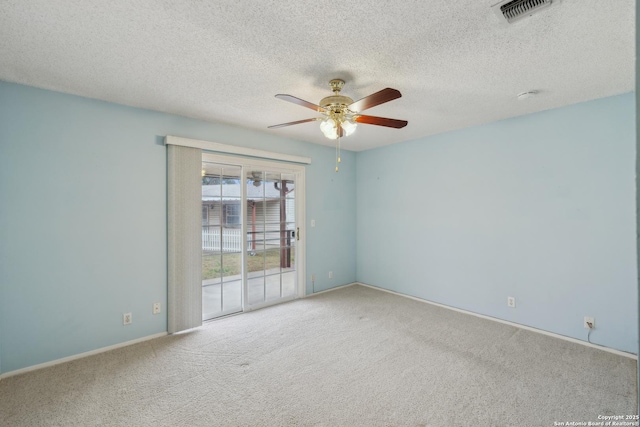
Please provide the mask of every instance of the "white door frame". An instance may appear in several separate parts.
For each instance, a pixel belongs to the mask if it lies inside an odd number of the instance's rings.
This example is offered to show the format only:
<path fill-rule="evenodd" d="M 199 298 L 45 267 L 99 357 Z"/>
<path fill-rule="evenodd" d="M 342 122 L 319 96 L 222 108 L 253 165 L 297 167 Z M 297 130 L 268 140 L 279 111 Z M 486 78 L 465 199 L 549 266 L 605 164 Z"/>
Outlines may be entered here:
<path fill-rule="evenodd" d="M 271 172 L 291 174 L 295 175 L 295 204 L 296 208 L 295 219 L 297 230 L 296 237 L 297 241 L 296 246 L 296 278 L 297 288 L 293 298 L 279 299 L 274 302 L 266 302 L 250 305 L 248 303 L 247 275 L 245 274 L 247 269 L 246 259 L 248 240 L 243 238 L 243 265 L 242 269 L 243 285 L 243 312 L 249 311 L 299 298 L 304 298 L 306 294 L 305 272 L 306 266 L 305 191 L 305 169 L 304 165 L 243 157 L 232 156 L 202 151 L 202 161 L 229 165 L 241 168 L 242 184 L 242 199 L 244 220 L 242 222 L 242 230 L 243 236 L 247 236 L 246 205 L 247 193 L 245 179 L 246 170 L 263 170 Z"/>

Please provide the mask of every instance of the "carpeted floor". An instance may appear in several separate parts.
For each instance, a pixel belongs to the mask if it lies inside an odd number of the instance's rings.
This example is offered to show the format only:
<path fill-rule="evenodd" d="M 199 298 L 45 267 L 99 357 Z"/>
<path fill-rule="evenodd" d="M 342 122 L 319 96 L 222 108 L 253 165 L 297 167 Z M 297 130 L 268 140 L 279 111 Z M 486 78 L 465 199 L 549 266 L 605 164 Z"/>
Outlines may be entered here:
<path fill-rule="evenodd" d="M 554 426 L 554 422 L 598 421 L 598 415 L 636 414 L 636 364 L 634 360 L 360 286 L 352 286 L 313 297 L 215 321 L 189 333 L 165 337 L 0 381 L 0 425 L 5 426 L 462 426 Z"/>

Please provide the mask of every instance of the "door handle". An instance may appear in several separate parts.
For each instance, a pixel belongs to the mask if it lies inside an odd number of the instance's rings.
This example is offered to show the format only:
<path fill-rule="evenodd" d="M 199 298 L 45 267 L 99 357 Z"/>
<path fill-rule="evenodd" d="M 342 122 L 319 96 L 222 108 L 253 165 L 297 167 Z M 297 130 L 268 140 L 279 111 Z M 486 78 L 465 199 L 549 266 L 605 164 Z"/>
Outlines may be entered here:
<path fill-rule="evenodd" d="M 298 240 L 300 240 L 300 231 L 299 227 L 297 227 L 296 232 L 296 240 L 300 241 Z"/>

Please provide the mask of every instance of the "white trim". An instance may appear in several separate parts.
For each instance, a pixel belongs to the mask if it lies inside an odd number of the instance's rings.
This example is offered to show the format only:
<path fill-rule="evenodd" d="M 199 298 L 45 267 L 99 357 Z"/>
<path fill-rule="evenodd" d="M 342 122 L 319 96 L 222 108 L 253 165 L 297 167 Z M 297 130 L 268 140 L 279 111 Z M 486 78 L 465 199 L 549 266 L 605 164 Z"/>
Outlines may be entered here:
<path fill-rule="evenodd" d="M 313 293 L 306 296 L 308 298 L 313 297 L 317 295 L 340 289 L 346 288 L 355 285 L 360 285 L 367 286 L 357 282 L 353 282 L 348 284 L 338 286 Z"/>
<path fill-rule="evenodd" d="M 305 164 L 311 164 L 311 158 L 267 151 L 263 150 L 249 148 L 200 140 L 191 139 L 167 135 L 165 138 L 165 145 L 176 145 L 202 149 L 203 150 L 217 152 L 226 154 L 230 154 L 260 158 Z"/>
<path fill-rule="evenodd" d="M 423 299 L 378 287 L 358 282 L 353 284 L 355 284 L 396 295 L 443 308 L 485 319 L 508 325 L 529 331 L 552 337 L 604 351 L 636 360 L 638 360 L 638 356 L 634 354 L 603 346 L 570 337 L 547 331 L 490 316 L 480 314 Z M 333 288 L 329 290 L 334 290 L 339 288 Z"/>
<path fill-rule="evenodd" d="M 132 340 L 108 346 L 66 357 L 43 363 L 15 370 L 0 374 L 0 380 L 10 377 L 33 371 L 80 359 L 131 345 L 162 337 L 167 335 L 167 332 L 163 332 Z"/>

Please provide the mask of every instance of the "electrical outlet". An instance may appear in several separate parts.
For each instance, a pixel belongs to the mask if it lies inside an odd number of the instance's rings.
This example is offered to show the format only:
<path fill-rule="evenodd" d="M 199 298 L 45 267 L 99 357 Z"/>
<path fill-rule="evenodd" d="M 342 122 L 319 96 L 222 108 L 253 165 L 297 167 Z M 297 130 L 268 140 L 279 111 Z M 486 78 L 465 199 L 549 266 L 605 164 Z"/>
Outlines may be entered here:
<path fill-rule="evenodd" d="M 329 279 L 333 279 L 333 272 L 331 271 L 329 271 L 329 275 L 328 273 Z"/>
<path fill-rule="evenodd" d="M 311 277 L 311 281 L 314 282 L 315 282 L 315 274 L 312 274 Z"/>
<path fill-rule="evenodd" d="M 152 312 L 155 316 L 155 314 L 159 314 L 161 311 L 161 303 L 159 302 L 157 302 L 153 304 L 153 308 Z"/>
<path fill-rule="evenodd" d="M 311 226 L 312 228 L 316 226 L 316 222 L 313 218 L 311 221 Z"/>
<path fill-rule="evenodd" d="M 584 325 L 583 323 L 584 328 L 589 329 L 594 329 L 595 327 L 595 320 L 593 317 L 589 317 L 585 316 L 584 319 Z"/>
<path fill-rule="evenodd" d="M 508 307 L 515 308 L 516 306 L 516 304 L 515 297 L 508 297 L 507 300 Z"/>
<path fill-rule="evenodd" d="M 123 316 L 123 325 L 128 325 L 132 323 L 132 314 L 130 313 L 124 313 Z"/>

